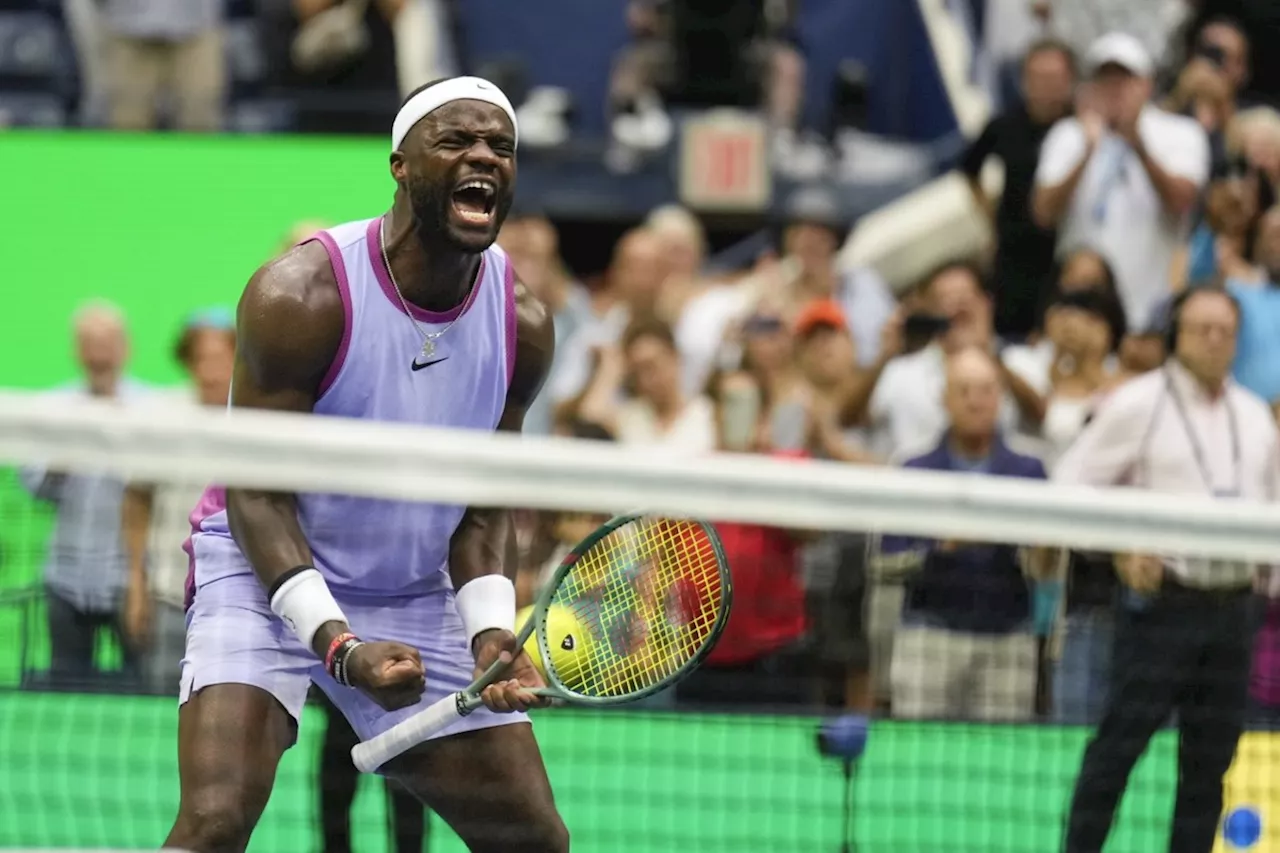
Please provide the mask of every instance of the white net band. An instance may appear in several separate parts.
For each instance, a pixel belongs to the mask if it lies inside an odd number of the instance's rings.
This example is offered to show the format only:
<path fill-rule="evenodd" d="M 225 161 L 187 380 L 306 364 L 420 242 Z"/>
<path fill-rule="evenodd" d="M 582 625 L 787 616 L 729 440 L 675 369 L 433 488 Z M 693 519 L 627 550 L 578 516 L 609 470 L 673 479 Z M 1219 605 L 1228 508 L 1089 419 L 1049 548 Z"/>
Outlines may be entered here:
<path fill-rule="evenodd" d="M 559 510 L 636 511 L 805 529 L 876 531 L 973 541 L 1010 541 L 1088 549 L 1151 552 L 1270 562 L 1280 553 L 1280 505 L 1120 489 L 1090 489 L 1028 480 L 723 455 L 687 458 L 566 439 L 547 439 L 256 411 L 238 411 L 226 416 L 176 409 L 69 401 L 33 393 L 0 392 L 0 463 L 41 464 L 53 469 L 92 470 L 138 481 L 183 481 L 289 491 L 343 493 L 407 500 Z"/>

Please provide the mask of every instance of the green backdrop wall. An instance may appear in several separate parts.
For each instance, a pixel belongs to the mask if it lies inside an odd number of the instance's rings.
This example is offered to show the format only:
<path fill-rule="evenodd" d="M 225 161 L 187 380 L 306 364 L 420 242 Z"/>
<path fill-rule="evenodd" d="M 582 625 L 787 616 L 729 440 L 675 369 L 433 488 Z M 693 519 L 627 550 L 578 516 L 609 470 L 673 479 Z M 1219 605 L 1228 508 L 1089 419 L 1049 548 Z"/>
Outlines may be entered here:
<path fill-rule="evenodd" d="M 4 271 L 4 310 L 0 312 L 0 387 L 45 388 L 76 378 L 68 324 L 75 306 L 90 298 L 107 298 L 119 304 L 128 316 L 133 345 L 130 373 L 147 382 L 170 385 L 182 378 L 170 355 L 180 322 L 189 311 L 213 305 L 233 307 L 253 270 L 277 251 L 294 225 L 306 219 L 332 223 L 375 215 L 389 205 L 394 186 L 387 170 L 387 146 L 381 140 L 365 139 L 6 132 L 0 135 L 0 266 Z M 48 527 L 47 513 L 35 507 L 15 485 L 10 472 L 0 471 L 0 594 L 35 580 Z M 0 654 L 0 686 L 17 681 L 17 655 Z M 14 636 L 18 626 L 14 608 L 0 606 L 0 636 Z M 43 657 L 43 637 L 36 635 L 36 657 Z"/>
<path fill-rule="evenodd" d="M 816 755 L 814 720 L 800 718 L 730 717 L 644 713 L 619 709 L 599 712 L 555 710 L 538 713 L 535 725 L 560 807 L 574 837 L 574 850 L 586 853 L 668 853 L 672 851 L 790 853 L 838 853 L 843 781 L 838 765 Z M 882 722 L 874 725 L 857 777 L 856 834 L 863 853 L 1044 853 L 1055 849 L 1084 738 L 1083 730 L 1032 726 L 983 726 Z M 0 692 L 0 846 L 154 848 L 163 839 L 177 808 L 174 702 L 164 699 L 21 694 Z M 323 723 L 317 712 L 305 717 L 299 744 L 286 755 L 274 794 L 250 852 L 317 850 L 313 770 Z M 1165 849 L 1171 808 L 1175 741 L 1163 733 L 1135 771 L 1109 851 L 1141 853 Z M 383 798 L 372 780 L 366 780 L 357 808 L 360 853 L 385 851 Z M 431 853 L 459 853 L 463 847 L 436 822 Z"/>
<path fill-rule="evenodd" d="M 173 382 L 179 377 L 168 357 L 178 322 L 187 311 L 213 304 L 233 306 L 252 271 L 271 256 L 294 224 L 307 218 L 338 222 L 376 215 L 389 205 L 394 186 L 388 173 L 386 143 L 375 139 L 350 139 L 8 132 L 0 135 L 0 255 L 4 271 L 5 310 L 0 315 L 0 386 L 41 387 L 74 377 L 67 323 L 76 304 L 89 297 L 107 297 L 117 302 L 129 315 L 134 339 L 134 373 L 151 382 Z"/>

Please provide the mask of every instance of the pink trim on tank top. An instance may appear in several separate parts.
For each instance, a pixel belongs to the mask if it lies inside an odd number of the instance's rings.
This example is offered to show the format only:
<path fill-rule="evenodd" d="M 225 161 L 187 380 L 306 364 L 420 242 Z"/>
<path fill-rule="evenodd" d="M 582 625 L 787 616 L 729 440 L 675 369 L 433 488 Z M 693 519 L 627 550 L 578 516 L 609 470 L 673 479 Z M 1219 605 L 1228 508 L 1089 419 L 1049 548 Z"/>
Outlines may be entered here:
<path fill-rule="evenodd" d="M 226 493 L 223 487 L 210 486 L 206 488 L 189 517 L 191 532 L 183 543 L 182 549 L 188 556 L 188 571 L 185 583 L 184 596 L 185 606 L 188 610 L 195 599 L 195 561 L 193 536 L 202 530 L 203 522 L 210 517 L 226 509 Z"/>
<path fill-rule="evenodd" d="M 309 238 L 320 242 L 325 249 L 334 273 L 343 307 L 344 323 L 343 332 L 338 349 L 318 388 L 318 396 L 323 396 L 335 381 L 345 362 L 351 344 L 353 325 L 353 304 L 349 281 L 342 253 L 332 235 L 327 231 L 321 231 Z"/>
<path fill-rule="evenodd" d="M 514 267 L 509 256 L 506 261 L 504 277 L 505 306 L 506 357 L 507 379 L 508 391 L 513 381 L 517 350 L 517 322 L 515 296 L 515 280 Z"/>
<path fill-rule="evenodd" d="M 381 226 L 383 216 L 371 221 L 367 227 L 367 245 L 370 261 L 381 291 L 396 310 L 405 313 L 405 307 L 402 303 L 391 280 L 386 266 L 383 261 L 381 238 Z M 480 263 L 474 280 L 466 299 L 460 304 L 445 312 L 432 312 L 406 301 L 410 317 L 421 322 L 436 324 L 449 322 L 455 320 L 467 311 L 475 301 L 485 272 L 486 257 L 482 252 Z"/>

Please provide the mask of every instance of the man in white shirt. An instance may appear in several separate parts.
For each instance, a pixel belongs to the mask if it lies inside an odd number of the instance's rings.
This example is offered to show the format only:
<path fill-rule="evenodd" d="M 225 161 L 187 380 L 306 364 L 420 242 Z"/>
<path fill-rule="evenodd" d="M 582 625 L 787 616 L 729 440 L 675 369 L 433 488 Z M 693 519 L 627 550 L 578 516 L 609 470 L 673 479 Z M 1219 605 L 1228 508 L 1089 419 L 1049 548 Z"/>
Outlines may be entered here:
<path fill-rule="evenodd" d="M 1160 301 L 1169 294 L 1171 262 L 1188 226 L 1188 216 L 1208 178 L 1210 155 L 1208 137 L 1196 121 L 1151 106 L 1153 63 L 1140 42 L 1125 33 L 1111 33 L 1097 40 L 1085 58 L 1091 78 L 1074 117 L 1063 119 L 1051 130 L 1042 147 L 1032 202 L 1033 217 L 1041 227 L 1059 229 L 1059 253 L 1084 244 L 1099 250 L 1112 265 L 1130 326 L 1144 325 Z"/>
<path fill-rule="evenodd" d="M 994 350 L 992 304 L 976 268 L 963 262 L 944 265 L 928 277 L 920 289 L 922 307 L 928 312 L 916 316 L 934 319 L 942 330 L 930 344 L 915 352 L 903 354 L 902 325 L 888 326 L 877 359 L 852 385 L 842 410 L 842 422 L 848 426 L 866 424 L 871 428 L 873 451 L 883 456 L 925 451 L 935 444 L 945 430 L 948 422 L 942 398 L 946 379 L 946 355 L 970 346 Z M 1016 406 L 1008 394 L 1001 398 L 1000 426 L 1011 432 L 1019 419 Z"/>
<path fill-rule="evenodd" d="M 1257 567 L 1244 563 L 1173 555 L 1117 555 L 1115 567 L 1125 588 L 1115 630 L 1110 693 L 1101 722 L 1087 748 L 1073 797 L 1065 853 L 1095 853 L 1102 849 L 1130 773 L 1157 729 L 1176 711 L 1180 734 L 1178 786 L 1170 853 L 1205 853 L 1213 848 L 1223 802 L 1222 779 L 1230 765 L 1244 724 L 1254 624 L 1250 592 Z M 1163 368 L 1138 377 L 1115 391 L 1054 470 L 1055 481 L 1095 486 L 1128 485 L 1160 492 L 1275 501 L 1280 495 L 1280 435 L 1265 402 L 1229 378 L 1240 321 L 1239 305 L 1223 290 L 1202 289 L 1190 291 L 1175 304 L 1170 331 L 1172 356 Z"/>

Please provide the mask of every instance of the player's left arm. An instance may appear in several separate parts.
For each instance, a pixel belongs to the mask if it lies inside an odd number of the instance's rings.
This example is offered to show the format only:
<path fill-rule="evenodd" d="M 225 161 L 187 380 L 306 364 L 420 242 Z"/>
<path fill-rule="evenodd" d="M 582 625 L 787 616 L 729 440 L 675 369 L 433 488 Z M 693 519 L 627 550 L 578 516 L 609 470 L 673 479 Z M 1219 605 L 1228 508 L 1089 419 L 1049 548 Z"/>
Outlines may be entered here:
<path fill-rule="evenodd" d="M 514 582 L 518 562 L 512 513 L 509 508 L 472 507 L 467 510 L 451 540 L 449 566 L 463 628 L 475 658 L 477 675 L 496 661 L 512 662 L 510 678 L 493 684 L 481 694 L 487 706 L 496 711 L 520 711 L 547 704 L 521 688 L 544 686 L 530 659 L 516 645 L 515 625 L 516 599 Z M 517 281 L 515 285 L 516 313 L 516 348 L 514 369 L 498 431 L 520 433 L 526 412 L 541 389 L 553 360 L 555 343 L 553 319 L 544 304 Z"/>

